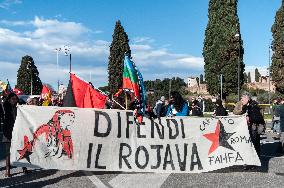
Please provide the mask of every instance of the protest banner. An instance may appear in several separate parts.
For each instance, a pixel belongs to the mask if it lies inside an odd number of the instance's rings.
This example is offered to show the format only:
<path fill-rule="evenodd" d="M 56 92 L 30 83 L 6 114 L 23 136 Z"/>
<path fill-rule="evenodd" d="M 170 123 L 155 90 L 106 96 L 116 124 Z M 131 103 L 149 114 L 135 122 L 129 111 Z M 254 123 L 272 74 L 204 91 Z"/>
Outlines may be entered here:
<path fill-rule="evenodd" d="M 134 123 L 133 111 L 90 109 L 28 106 L 19 106 L 13 133 L 11 152 L 11 159 L 13 165 L 49 169 L 74 170 L 105 171 L 144 172 L 173 173 L 197 173 L 210 171 L 235 165 L 261 165 L 250 138 L 245 116 L 238 116 L 214 118 L 201 118 L 187 117 L 165 118 L 154 120 L 144 118 L 141 126 Z"/>

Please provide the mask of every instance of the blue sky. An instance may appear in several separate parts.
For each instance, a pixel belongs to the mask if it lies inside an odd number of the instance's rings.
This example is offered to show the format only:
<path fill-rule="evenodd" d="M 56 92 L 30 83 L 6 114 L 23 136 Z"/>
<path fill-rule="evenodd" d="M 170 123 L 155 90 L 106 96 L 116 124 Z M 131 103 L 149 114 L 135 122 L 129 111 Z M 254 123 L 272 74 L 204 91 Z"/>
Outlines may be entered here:
<path fill-rule="evenodd" d="M 97 87 L 107 85 L 107 66 L 109 50 L 109 46 L 112 40 L 112 34 L 116 20 L 120 19 L 125 30 L 129 37 L 134 62 L 140 67 L 145 80 L 177 76 L 184 78 L 203 73 L 203 61 L 202 52 L 205 30 L 207 23 L 208 0 L 142 0 L 138 1 L 125 0 L 121 1 L 109 0 L 87 0 L 83 1 L 75 0 L 35 0 L 1 0 L 0 5 L 0 79 L 4 80 L 8 78 L 14 85 L 16 81 L 16 76 L 21 57 L 27 54 L 33 57 L 38 68 L 43 82 L 55 85 L 57 78 L 66 85 L 68 77 L 68 60 L 63 53 L 59 53 L 59 70 L 56 69 L 56 55 L 55 48 L 69 45 L 72 55 L 73 71 L 86 80 L 91 80 Z M 268 64 L 268 48 L 271 37 L 270 27 L 273 23 L 276 10 L 281 6 L 281 0 L 239 0 L 238 9 L 245 52 L 244 59 L 247 71 L 254 70 L 257 66 L 265 75 Z"/>

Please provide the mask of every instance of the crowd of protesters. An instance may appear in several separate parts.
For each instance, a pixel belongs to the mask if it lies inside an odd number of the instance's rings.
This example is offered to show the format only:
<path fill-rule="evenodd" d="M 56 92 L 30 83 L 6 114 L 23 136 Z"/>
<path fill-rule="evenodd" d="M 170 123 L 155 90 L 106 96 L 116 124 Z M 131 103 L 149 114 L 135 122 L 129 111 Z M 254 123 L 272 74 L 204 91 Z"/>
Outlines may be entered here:
<path fill-rule="evenodd" d="M 187 101 L 182 97 L 180 93 L 176 91 L 172 91 L 168 100 L 162 95 L 153 108 L 148 105 L 145 116 L 149 118 L 174 117 L 175 116 L 192 116 L 203 117 L 204 109 L 204 101 L 200 95 L 198 98 L 193 98 L 189 101 Z M 252 100 L 250 93 L 244 93 L 240 101 L 235 106 L 233 114 L 238 115 L 246 114 L 249 133 L 253 144 L 259 157 L 260 154 L 260 136 L 265 130 L 265 121 L 258 105 L 256 101 Z M 20 100 L 16 94 L 11 93 L 4 99 L 3 105 L 0 99 L 0 119 L 3 123 L 3 138 L 2 142 L 5 144 L 6 164 L 6 171 L 5 176 L 10 177 L 11 176 L 10 169 L 10 156 L 9 152 L 11 144 L 12 132 L 17 113 L 17 104 L 23 104 L 24 102 Z M 284 148 L 284 99 L 280 98 L 274 101 L 272 108 L 272 129 L 277 133 L 282 144 L 282 148 Z M 215 109 L 212 117 L 227 116 L 228 112 L 224 106 L 222 100 L 217 99 L 215 105 Z M 43 102 L 38 97 L 28 98 L 25 105 L 32 105 L 41 106 Z M 53 99 L 49 105 L 52 106 L 62 106 L 63 102 L 59 100 Z M 110 108 L 113 107 L 109 98 L 106 104 L 106 108 Z M 23 167 L 23 172 L 28 174 L 27 168 Z"/>
<path fill-rule="evenodd" d="M 173 91 L 170 93 L 170 97 L 171 98 L 167 99 L 163 96 L 158 100 L 153 108 L 149 107 L 146 110 L 146 115 L 151 118 L 169 117 L 178 116 L 196 116 L 203 117 L 203 113 L 204 109 L 203 100 L 200 95 L 197 99 L 193 98 L 190 102 L 185 100 L 178 91 Z"/>

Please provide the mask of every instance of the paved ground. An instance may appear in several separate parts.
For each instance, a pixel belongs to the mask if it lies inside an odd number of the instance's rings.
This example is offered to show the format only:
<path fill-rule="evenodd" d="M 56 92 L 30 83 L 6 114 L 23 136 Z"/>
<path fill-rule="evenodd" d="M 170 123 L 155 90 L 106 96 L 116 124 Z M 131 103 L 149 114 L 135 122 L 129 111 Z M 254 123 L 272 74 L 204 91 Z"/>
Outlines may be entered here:
<path fill-rule="evenodd" d="M 279 152 L 279 143 L 272 138 L 273 134 L 268 132 L 264 137 L 262 141 L 262 147 L 263 151 L 261 159 L 263 164 L 261 168 L 243 171 L 243 167 L 233 167 L 216 171 L 215 172 L 199 174 L 165 174 L 143 173 L 116 173 L 112 172 L 102 173 L 94 172 L 72 171 L 45 170 L 35 169 L 26 175 L 22 173 L 20 168 L 13 168 L 12 171 L 13 176 L 10 178 L 4 178 L 5 167 L 5 163 L 3 155 L 3 146 L 0 142 L 0 187 L 30 187 L 34 188 L 41 187 L 82 187 L 86 188 L 91 187 L 107 188 L 105 187 L 124 188 L 152 188 L 187 187 L 278 187 L 284 187 L 284 157 Z"/>

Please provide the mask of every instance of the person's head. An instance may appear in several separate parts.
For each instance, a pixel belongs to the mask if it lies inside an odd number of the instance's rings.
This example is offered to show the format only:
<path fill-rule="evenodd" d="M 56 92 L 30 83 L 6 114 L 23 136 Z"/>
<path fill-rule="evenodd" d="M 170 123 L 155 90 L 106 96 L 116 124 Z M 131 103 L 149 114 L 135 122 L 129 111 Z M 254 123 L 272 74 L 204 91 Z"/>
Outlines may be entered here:
<path fill-rule="evenodd" d="M 274 100 L 274 104 L 277 104 L 275 105 L 280 104 L 282 103 L 280 102 L 284 100 L 280 97 L 278 97 L 278 98 Z"/>
<path fill-rule="evenodd" d="M 165 105 L 169 105 L 169 100 L 165 99 L 165 103 L 164 101 Z"/>
<path fill-rule="evenodd" d="M 10 103 L 12 106 L 16 106 L 19 100 L 18 96 L 14 93 L 10 93 L 7 97 L 6 100 L 6 102 Z"/>
<path fill-rule="evenodd" d="M 197 99 L 200 103 L 202 100 L 202 96 L 200 94 Z"/>
<path fill-rule="evenodd" d="M 185 101 L 184 100 L 180 94 L 180 93 L 176 91 L 172 91 L 170 94 L 170 98 L 171 102 L 174 106 L 177 111 L 179 112 L 181 110 L 182 106 L 183 105 Z"/>
<path fill-rule="evenodd" d="M 246 92 L 245 91 L 242 95 L 241 101 L 242 105 L 247 105 L 251 99 L 251 97 L 250 93 Z"/>
<path fill-rule="evenodd" d="M 163 103 L 165 101 L 165 97 L 163 96 L 162 95 L 160 99 Z"/>
<path fill-rule="evenodd" d="M 38 106 L 39 105 L 39 101 L 38 98 L 34 97 L 36 98 L 28 98 L 27 103 L 27 105 L 33 105 Z"/>
<path fill-rule="evenodd" d="M 216 102 L 216 106 L 223 106 L 222 101 L 221 99 L 217 99 Z"/>
<path fill-rule="evenodd" d="M 192 103 L 193 108 L 194 106 L 198 106 L 198 100 L 194 100 Z"/>

